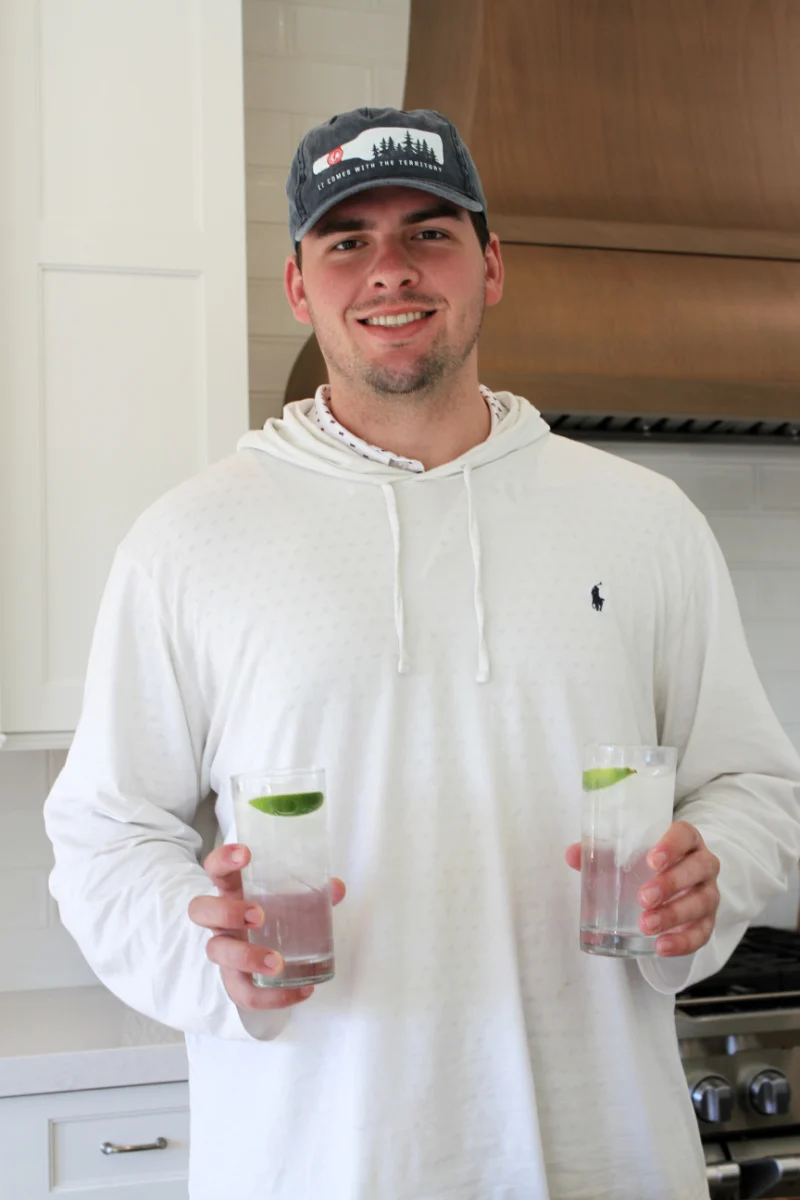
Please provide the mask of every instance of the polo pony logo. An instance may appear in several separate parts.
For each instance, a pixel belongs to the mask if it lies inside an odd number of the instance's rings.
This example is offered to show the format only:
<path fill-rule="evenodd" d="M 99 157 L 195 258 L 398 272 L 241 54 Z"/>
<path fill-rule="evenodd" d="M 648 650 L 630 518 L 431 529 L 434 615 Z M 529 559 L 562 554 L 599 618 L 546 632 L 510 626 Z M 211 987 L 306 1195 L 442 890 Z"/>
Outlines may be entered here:
<path fill-rule="evenodd" d="M 602 585 L 602 581 L 591 589 L 592 605 L 596 611 L 601 612 L 605 603 L 605 599 L 600 594 L 599 590 Z"/>

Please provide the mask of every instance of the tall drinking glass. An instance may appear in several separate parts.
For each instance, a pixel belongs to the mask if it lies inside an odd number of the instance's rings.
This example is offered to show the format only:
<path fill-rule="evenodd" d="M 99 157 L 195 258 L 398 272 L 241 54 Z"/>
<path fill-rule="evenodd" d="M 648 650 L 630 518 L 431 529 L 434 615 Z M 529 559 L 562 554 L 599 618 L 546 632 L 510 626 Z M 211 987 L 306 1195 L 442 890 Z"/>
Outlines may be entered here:
<path fill-rule="evenodd" d="M 298 987 L 327 981 L 334 976 L 334 958 L 327 819 L 324 770 L 315 768 L 249 772 L 232 776 L 232 801 L 237 842 L 248 846 L 252 860 L 242 871 L 244 897 L 260 905 L 266 916 L 264 927 L 248 931 L 249 942 L 279 951 L 285 962 L 285 970 L 278 976 L 253 974 L 253 983 L 263 987 Z"/>
<path fill-rule="evenodd" d="M 673 820 L 677 753 L 674 748 L 637 745 L 594 745 L 584 748 L 583 775 L 580 948 L 588 953 L 611 956 L 642 956 L 655 954 L 656 935 L 647 936 L 638 927 L 643 910 L 637 897 L 640 888 L 657 873 L 647 866 L 646 856 L 668 830 Z"/>

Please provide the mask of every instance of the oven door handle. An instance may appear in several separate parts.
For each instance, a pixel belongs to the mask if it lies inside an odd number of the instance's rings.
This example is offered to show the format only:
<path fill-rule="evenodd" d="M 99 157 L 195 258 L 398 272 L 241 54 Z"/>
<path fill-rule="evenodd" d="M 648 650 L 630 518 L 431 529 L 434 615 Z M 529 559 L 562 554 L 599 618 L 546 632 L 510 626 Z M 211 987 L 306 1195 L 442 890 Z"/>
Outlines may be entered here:
<path fill-rule="evenodd" d="M 777 1155 L 739 1163 L 741 1180 L 740 1191 L 741 1200 L 758 1200 L 779 1184 L 800 1184 L 800 1154 L 791 1154 L 786 1156 Z M 800 1196 L 800 1190 L 791 1194 Z"/>
<path fill-rule="evenodd" d="M 740 1200 L 740 1167 L 738 1163 L 726 1161 L 717 1163 L 706 1164 L 706 1174 L 710 1196 L 717 1200 Z"/>

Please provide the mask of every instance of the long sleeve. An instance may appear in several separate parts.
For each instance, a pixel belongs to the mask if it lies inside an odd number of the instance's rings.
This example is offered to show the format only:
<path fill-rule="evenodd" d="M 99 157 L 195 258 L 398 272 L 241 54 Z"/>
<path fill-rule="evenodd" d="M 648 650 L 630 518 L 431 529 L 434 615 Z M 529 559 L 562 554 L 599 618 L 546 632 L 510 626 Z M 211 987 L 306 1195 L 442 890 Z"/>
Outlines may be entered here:
<path fill-rule="evenodd" d="M 693 955 L 672 959 L 641 960 L 642 975 L 659 991 L 672 994 L 718 970 L 729 957 L 750 922 L 755 921 L 770 897 L 785 889 L 788 876 L 800 857 L 800 759 L 771 709 L 749 653 L 730 577 L 718 544 L 702 515 L 686 501 L 686 538 L 679 552 L 686 604 L 672 606 L 664 615 L 664 635 L 656 657 L 656 699 L 661 743 L 678 747 L 679 757 L 676 790 L 676 817 L 696 826 L 721 863 L 719 882 L 721 901 L 712 940 Z"/>
<path fill-rule="evenodd" d="M 64 923 L 102 983 L 131 1007 L 175 1029 L 249 1041 L 237 1011 L 224 988 L 218 968 L 204 953 L 210 934 L 188 919 L 188 901 L 200 894 L 216 894 L 198 859 L 202 839 L 190 825 L 209 784 L 201 777 L 207 718 L 191 673 L 179 662 L 158 609 L 151 581 L 122 548 L 117 554 L 102 601 L 89 660 L 83 710 L 67 762 L 44 806 L 45 826 L 56 856 L 49 884 Z"/>

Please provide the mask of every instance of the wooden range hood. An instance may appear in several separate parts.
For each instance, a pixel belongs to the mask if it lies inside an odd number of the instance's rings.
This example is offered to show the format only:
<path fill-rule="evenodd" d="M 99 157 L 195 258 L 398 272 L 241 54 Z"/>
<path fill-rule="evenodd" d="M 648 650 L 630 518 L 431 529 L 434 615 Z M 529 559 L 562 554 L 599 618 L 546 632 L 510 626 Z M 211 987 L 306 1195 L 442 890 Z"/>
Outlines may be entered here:
<path fill-rule="evenodd" d="M 502 304 L 487 311 L 479 344 L 481 381 L 526 395 L 556 428 L 565 433 L 685 432 L 800 439 L 800 4 L 762 0 L 412 0 L 404 108 L 438 108 L 455 122 L 474 156 L 486 192 L 490 226 L 502 239 L 507 284 Z M 287 400 L 306 394 L 326 373 L 313 338 L 299 357 L 287 389 Z"/>

